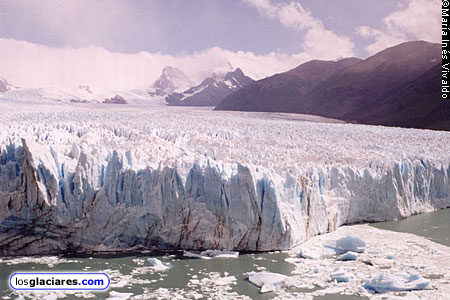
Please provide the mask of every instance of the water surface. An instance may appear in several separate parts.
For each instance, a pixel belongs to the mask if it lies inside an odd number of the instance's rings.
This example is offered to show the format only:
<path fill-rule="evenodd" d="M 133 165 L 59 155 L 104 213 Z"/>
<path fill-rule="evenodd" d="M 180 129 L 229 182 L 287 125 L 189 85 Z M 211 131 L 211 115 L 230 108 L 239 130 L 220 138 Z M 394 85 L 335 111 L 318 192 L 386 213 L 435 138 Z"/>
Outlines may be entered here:
<path fill-rule="evenodd" d="M 106 272 L 112 279 L 112 287 L 106 292 L 93 292 L 89 295 L 80 293 L 69 295 L 63 299 L 80 299 L 95 296 L 95 299 L 107 299 L 111 291 L 123 293 L 131 293 L 135 296 L 140 295 L 152 295 L 159 289 L 162 299 L 166 299 L 162 294 L 171 294 L 170 299 L 175 295 L 183 295 L 187 299 L 207 299 L 223 293 L 225 289 L 231 298 L 232 292 L 237 295 L 246 296 L 256 300 L 268 300 L 274 297 L 274 293 L 260 294 L 258 288 L 246 280 L 247 272 L 253 271 L 258 272 L 266 270 L 287 275 L 291 275 L 294 266 L 284 261 L 288 254 L 282 253 L 242 254 L 237 258 L 216 258 L 208 260 L 186 258 L 182 256 L 182 252 L 173 252 L 169 253 L 159 253 L 108 255 L 59 257 L 56 263 L 48 262 L 44 264 L 35 263 L 37 257 L 32 263 L 16 259 L 17 264 L 0 263 L 0 298 L 7 296 L 15 299 L 16 297 L 8 287 L 9 276 L 15 272 L 71 272 Z M 146 261 L 151 257 L 157 257 L 164 263 L 169 263 L 171 268 L 166 271 L 155 271 L 150 268 L 151 264 Z M 235 284 L 220 286 L 213 284 L 217 279 L 230 276 L 236 277 Z M 52 292 L 46 292 L 41 295 L 50 297 Z M 32 298 L 25 295 L 25 299 Z M 301 291 L 299 288 L 292 291 Z M 43 261 L 49 257 L 43 257 Z M 167 289 L 166 293 L 162 289 Z"/>
<path fill-rule="evenodd" d="M 450 208 L 444 209 L 433 212 L 412 216 L 402 220 L 376 223 L 371 225 L 376 228 L 400 232 L 410 233 L 425 237 L 435 242 L 448 246 L 450 246 Z"/>

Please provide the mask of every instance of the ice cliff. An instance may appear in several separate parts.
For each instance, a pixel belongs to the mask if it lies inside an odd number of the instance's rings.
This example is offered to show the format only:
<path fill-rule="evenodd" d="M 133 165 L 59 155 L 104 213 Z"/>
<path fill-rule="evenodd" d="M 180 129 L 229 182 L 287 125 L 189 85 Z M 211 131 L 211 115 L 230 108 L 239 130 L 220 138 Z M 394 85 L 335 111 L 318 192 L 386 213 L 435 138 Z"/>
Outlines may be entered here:
<path fill-rule="evenodd" d="M 290 248 L 317 234 L 335 230 L 339 225 L 362 222 L 390 220 L 450 206 L 450 133 L 433 131 L 299 121 L 300 116 L 257 113 L 230 113 L 188 108 L 108 109 L 94 105 L 90 109 L 76 110 L 68 106 L 54 107 L 37 106 L 25 112 L 0 103 L 6 112 L 0 118 L 0 255 L 22 255 L 73 251 L 141 249 L 146 248 L 181 249 L 273 250 Z"/>

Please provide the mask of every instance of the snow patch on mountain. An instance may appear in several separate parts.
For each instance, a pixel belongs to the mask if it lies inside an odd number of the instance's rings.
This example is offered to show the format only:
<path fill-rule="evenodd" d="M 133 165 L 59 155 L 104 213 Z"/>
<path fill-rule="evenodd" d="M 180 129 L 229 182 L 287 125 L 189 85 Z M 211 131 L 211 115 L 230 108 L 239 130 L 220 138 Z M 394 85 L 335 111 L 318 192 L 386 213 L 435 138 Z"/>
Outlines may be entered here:
<path fill-rule="evenodd" d="M 176 91 L 181 91 L 189 88 L 194 85 L 193 81 L 187 76 L 179 69 L 171 66 L 167 66 L 162 70 L 162 74 L 155 81 L 147 90 L 150 96 L 155 97 L 164 97 Z"/>
<path fill-rule="evenodd" d="M 181 93 L 173 93 L 165 98 L 168 105 L 179 106 L 215 106 L 221 102 L 225 97 L 254 81 L 245 75 L 244 74 L 241 69 L 237 68 L 236 70 L 224 74 L 222 73 L 216 73 L 202 81 L 199 85 L 193 87 Z"/>

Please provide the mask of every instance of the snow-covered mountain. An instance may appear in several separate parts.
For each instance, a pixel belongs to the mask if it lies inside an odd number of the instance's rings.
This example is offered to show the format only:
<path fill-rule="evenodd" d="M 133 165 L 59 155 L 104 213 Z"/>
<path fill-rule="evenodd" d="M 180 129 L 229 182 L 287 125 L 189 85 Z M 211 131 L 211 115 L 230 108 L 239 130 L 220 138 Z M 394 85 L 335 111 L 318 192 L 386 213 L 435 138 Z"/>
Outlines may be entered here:
<path fill-rule="evenodd" d="M 0 77 L 0 93 L 3 93 L 9 91 L 11 87 L 10 86 L 10 85 L 4 78 Z"/>
<path fill-rule="evenodd" d="M 226 73 L 225 76 L 215 76 L 205 79 L 202 83 L 187 90 L 182 93 L 173 93 L 166 97 L 166 101 L 168 105 L 179 106 L 215 106 L 222 101 L 225 97 L 254 81 L 245 75 L 239 67 L 236 70 Z"/>
<path fill-rule="evenodd" d="M 347 124 L 326 124 L 300 121 L 296 115 L 207 111 L 203 109 L 157 107 L 144 110 L 127 106 L 109 110 L 107 105 L 80 106 L 42 106 L 0 101 L 0 110 L 9 112 L 0 116 L 0 255 L 56 253 L 71 251 L 142 249 L 206 249 L 265 250 L 288 249 L 317 234 L 335 230 L 339 225 L 362 222 L 392 220 L 418 213 L 450 206 L 450 159 L 446 145 L 450 144 L 450 132 L 445 132 Z"/>
<path fill-rule="evenodd" d="M 159 96 L 166 96 L 176 91 L 187 89 L 195 84 L 179 69 L 171 66 L 167 66 L 162 70 L 162 74 L 155 81 L 147 90 L 150 96 L 154 97 Z"/>
<path fill-rule="evenodd" d="M 158 101 L 152 101 L 151 97 L 144 90 L 116 91 L 94 89 L 88 86 L 81 85 L 73 88 L 47 87 L 43 88 L 12 88 L 5 92 L 0 94 L 0 100 L 9 101 L 13 101 L 17 103 L 29 103 L 54 104 L 62 102 L 65 103 L 105 103 L 105 99 L 110 99 L 116 97 L 117 95 L 125 99 L 127 103 L 141 103 L 147 105 L 164 105 Z"/>
<path fill-rule="evenodd" d="M 90 91 L 89 87 L 81 86 L 83 87 L 79 87 L 70 89 L 65 89 L 57 87 L 33 88 L 19 88 L 5 92 L 0 98 L 21 102 L 40 102 L 42 103 L 50 101 L 67 102 L 72 101 L 70 100 L 91 102 L 91 101 L 95 100 L 95 95 Z"/>

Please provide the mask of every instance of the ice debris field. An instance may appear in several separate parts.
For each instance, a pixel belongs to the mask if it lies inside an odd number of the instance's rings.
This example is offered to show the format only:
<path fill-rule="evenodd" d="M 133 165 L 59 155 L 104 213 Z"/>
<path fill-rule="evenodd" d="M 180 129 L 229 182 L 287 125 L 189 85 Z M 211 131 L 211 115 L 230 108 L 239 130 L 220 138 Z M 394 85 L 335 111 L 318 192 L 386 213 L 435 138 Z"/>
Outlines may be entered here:
<path fill-rule="evenodd" d="M 214 261 L 191 257 L 186 255 L 184 259 L 174 255 L 167 255 L 156 257 L 146 256 L 151 254 L 145 251 L 138 257 L 130 259 L 118 259 L 66 258 L 53 256 L 6 258 L 0 261 L 0 267 L 5 270 L 34 266 L 40 270 L 44 268 L 48 271 L 77 267 L 90 272 L 97 271 L 106 273 L 111 279 L 111 286 L 106 292 L 98 293 L 90 291 L 16 291 L 0 286 L 0 296 L 3 292 L 2 299 L 57 299 L 62 298 L 73 299 L 94 298 L 119 299 L 156 299 L 160 300 L 185 299 L 253 300 L 257 299 L 290 300 L 318 300 L 320 296 L 328 295 L 332 298 L 335 294 L 359 296 L 361 300 L 419 300 L 450 299 L 450 252 L 448 247 L 435 243 L 416 235 L 376 229 L 368 225 L 341 226 L 334 232 L 313 237 L 303 244 L 283 253 L 286 258 L 280 260 L 280 253 L 246 254 L 220 256 L 220 251 L 215 251 L 211 257 Z M 357 246 L 356 259 L 347 261 L 337 259 L 342 252 L 349 253 Z M 281 274 L 273 271 L 274 267 L 284 263 L 292 265 L 290 273 Z M 318 253 L 315 258 L 306 258 L 301 254 L 305 252 Z M 183 272 L 183 279 L 178 275 Z M 225 265 L 230 267 L 218 268 Z"/>
<path fill-rule="evenodd" d="M 450 132 L 341 124 L 317 117 L 281 114 L 227 112 L 187 108 L 86 105 L 22 105 L 0 101 L 0 255 L 9 255 L 147 249 L 176 249 L 197 250 L 214 249 L 234 251 L 287 250 L 318 234 L 334 231 L 340 225 L 364 222 L 390 220 L 450 206 Z"/>

